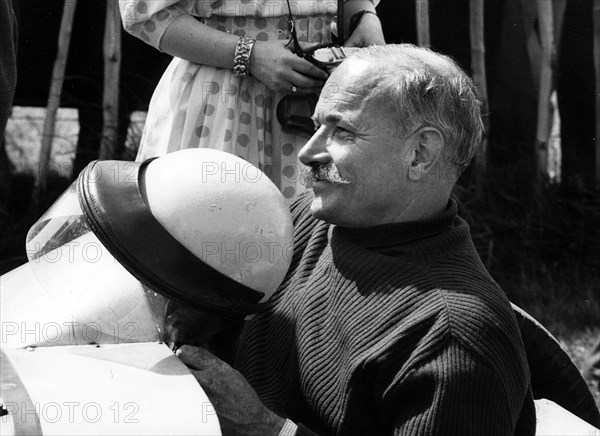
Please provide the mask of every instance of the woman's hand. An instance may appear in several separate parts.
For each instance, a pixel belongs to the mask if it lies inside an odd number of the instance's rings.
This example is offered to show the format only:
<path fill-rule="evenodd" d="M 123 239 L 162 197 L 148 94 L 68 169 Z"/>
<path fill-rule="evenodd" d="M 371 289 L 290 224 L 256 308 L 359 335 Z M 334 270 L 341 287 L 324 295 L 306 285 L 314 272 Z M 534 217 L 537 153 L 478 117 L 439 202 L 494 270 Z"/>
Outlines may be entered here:
<path fill-rule="evenodd" d="M 375 14 L 369 13 L 363 14 L 357 27 L 346 41 L 344 46 L 351 47 L 366 47 L 372 45 L 385 45 L 385 41 L 380 20 Z"/>
<path fill-rule="evenodd" d="M 256 41 L 253 48 L 249 66 L 251 75 L 275 91 L 290 95 L 299 95 L 318 94 L 328 77 L 327 73 L 292 52 L 284 41 Z M 316 48 L 306 45 L 302 49 Z"/>

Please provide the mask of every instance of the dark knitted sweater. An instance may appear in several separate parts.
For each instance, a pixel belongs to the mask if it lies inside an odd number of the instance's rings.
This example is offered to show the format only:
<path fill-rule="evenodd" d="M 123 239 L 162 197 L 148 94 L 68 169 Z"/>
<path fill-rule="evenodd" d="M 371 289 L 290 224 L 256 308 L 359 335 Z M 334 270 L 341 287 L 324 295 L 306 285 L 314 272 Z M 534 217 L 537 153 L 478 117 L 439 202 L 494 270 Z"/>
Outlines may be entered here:
<path fill-rule="evenodd" d="M 276 412 L 322 435 L 407 435 L 428 434 L 486 435 L 535 434 L 535 415 L 526 359 L 517 326 L 507 298 L 482 265 L 472 243 L 467 224 L 456 215 L 456 205 L 452 200 L 445 214 L 430 220 L 357 230 L 345 229 L 314 219 L 308 210 L 312 196 L 307 194 L 292 205 L 295 228 L 295 248 L 290 272 L 267 308 L 248 323 L 243 333 L 236 364 L 267 406 Z"/>

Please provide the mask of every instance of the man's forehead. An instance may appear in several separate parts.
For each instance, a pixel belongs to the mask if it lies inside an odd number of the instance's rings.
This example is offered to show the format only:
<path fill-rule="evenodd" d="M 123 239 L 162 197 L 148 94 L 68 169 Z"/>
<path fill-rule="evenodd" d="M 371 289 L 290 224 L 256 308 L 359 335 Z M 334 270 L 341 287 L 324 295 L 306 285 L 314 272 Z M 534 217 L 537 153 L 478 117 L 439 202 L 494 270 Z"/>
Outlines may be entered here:
<path fill-rule="evenodd" d="M 351 58 L 341 64 L 332 74 L 330 80 L 339 87 L 340 91 L 345 91 L 346 93 L 365 96 L 369 94 L 374 90 L 384 77 L 381 67 L 380 62 L 376 62 L 360 59 L 353 59 Z"/>
<path fill-rule="evenodd" d="M 366 61 L 352 59 L 345 62 L 333 72 L 322 91 L 315 115 L 322 118 L 327 117 L 334 118 L 339 114 L 359 113 L 376 104 L 381 95 L 381 91 L 383 76 L 378 68 Z"/>

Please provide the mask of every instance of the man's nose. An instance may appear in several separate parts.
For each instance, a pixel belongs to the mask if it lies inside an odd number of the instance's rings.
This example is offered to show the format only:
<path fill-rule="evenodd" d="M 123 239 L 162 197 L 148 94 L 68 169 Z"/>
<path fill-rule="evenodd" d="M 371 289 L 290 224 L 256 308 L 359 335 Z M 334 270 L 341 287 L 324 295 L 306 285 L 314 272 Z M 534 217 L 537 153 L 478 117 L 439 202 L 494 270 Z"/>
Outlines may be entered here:
<path fill-rule="evenodd" d="M 322 125 L 299 151 L 299 159 L 304 165 L 311 166 L 315 164 L 325 164 L 329 163 L 330 159 L 326 146 L 328 136 L 325 125 Z"/>

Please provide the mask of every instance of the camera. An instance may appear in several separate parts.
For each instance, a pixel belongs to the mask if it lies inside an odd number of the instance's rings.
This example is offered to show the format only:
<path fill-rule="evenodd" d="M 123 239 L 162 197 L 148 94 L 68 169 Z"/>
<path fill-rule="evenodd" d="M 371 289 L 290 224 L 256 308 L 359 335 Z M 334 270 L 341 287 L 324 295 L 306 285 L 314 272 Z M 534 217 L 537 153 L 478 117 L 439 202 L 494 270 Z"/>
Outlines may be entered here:
<path fill-rule="evenodd" d="M 347 57 L 354 53 L 354 52 L 360 48 L 354 47 L 329 46 L 329 47 L 320 48 L 305 56 L 305 59 L 322 69 L 328 71 L 336 67 Z"/>
<path fill-rule="evenodd" d="M 292 133 L 305 137 L 310 137 L 314 132 L 314 125 L 311 117 L 314 112 L 318 98 L 318 94 L 304 96 L 298 96 L 290 95 L 283 98 L 279 103 L 276 111 L 277 119 L 285 132 Z M 349 47 L 331 46 L 317 49 L 312 52 L 302 53 L 302 57 L 316 66 L 328 72 L 335 68 L 347 57 L 359 49 L 355 47 Z"/>

